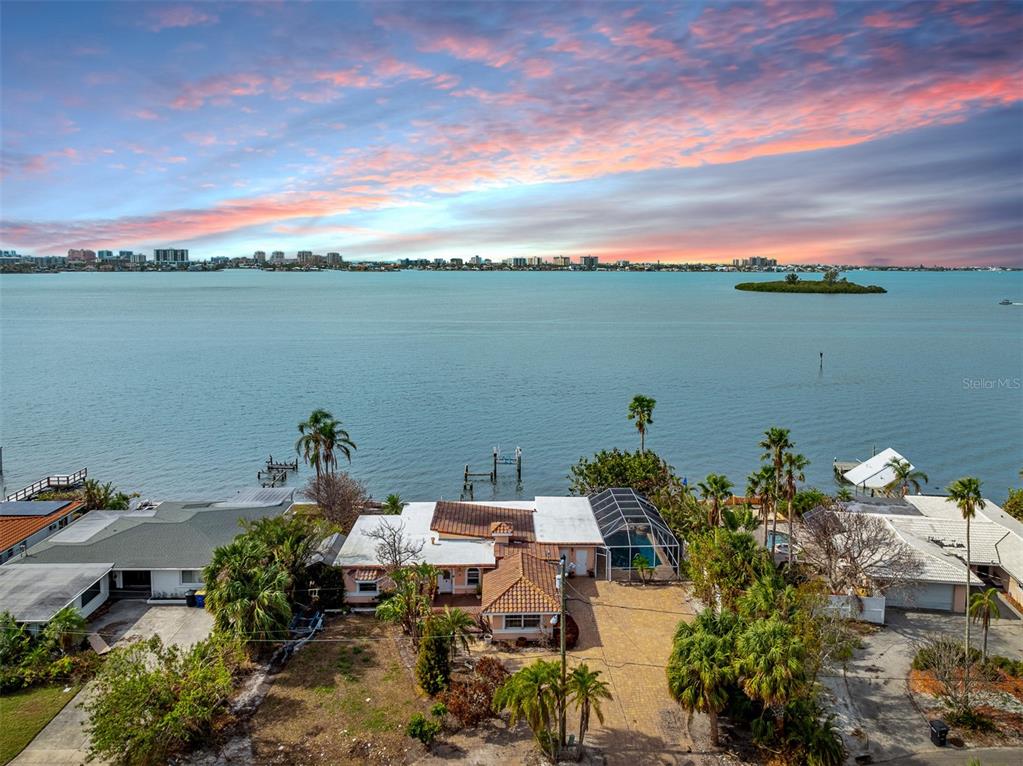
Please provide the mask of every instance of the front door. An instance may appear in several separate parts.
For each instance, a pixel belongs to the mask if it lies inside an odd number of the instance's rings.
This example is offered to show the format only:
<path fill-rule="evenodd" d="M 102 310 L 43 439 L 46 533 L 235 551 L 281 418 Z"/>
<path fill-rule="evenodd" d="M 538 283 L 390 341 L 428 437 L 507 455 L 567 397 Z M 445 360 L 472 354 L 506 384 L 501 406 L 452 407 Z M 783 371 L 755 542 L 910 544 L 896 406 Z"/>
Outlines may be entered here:
<path fill-rule="evenodd" d="M 586 576 L 589 570 L 588 551 L 585 549 L 576 549 L 575 554 L 576 574 L 582 576 Z"/>
<path fill-rule="evenodd" d="M 442 570 L 438 578 L 438 593 L 453 593 L 453 580 L 451 570 Z"/>

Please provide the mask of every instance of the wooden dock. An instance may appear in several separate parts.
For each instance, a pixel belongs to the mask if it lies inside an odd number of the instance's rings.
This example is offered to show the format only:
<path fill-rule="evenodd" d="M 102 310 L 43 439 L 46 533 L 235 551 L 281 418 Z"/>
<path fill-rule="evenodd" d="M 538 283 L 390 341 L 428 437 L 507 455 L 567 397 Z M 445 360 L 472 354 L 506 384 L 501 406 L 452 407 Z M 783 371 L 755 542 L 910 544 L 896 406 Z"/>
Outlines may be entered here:
<path fill-rule="evenodd" d="M 73 474 L 48 476 L 6 497 L 5 501 L 10 502 L 14 501 L 29 500 L 41 493 L 54 489 L 69 489 L 83 485 L 87 477 L 87 468 L 83 468 Z"/>

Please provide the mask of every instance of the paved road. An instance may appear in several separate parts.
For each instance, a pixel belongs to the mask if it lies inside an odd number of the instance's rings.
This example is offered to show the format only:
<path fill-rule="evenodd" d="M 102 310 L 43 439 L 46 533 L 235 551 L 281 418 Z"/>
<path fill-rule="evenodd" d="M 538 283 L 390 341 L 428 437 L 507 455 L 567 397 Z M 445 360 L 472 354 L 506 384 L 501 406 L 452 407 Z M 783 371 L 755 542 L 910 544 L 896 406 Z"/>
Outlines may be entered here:
<path fill-rule="evenodd" d="M 109 610 L 96 620 L 90 622 L 89 628 L 99 633 L 110 646 L 125 641 L 159 635 L 164 643 L 189 646 L 206 637 L 212 628 L 212 618 L 209 613 L 199 609 L 171 606 L 147 606 L 144 601 L 120 601 L 113 603 Z M 10 766 L 78 766 L 85 763 L 90 740 L 83 728 L 87 717 L 81 706 L 91 692 L 92 687 L 88 686 L 69 702 L 12 762 Z"/>
<path fill-rule="evenodd" d="M 983 766 L 1019 766 L 1023 761 L 1023 751 L 1019 748 L 983 748 L 963 750 L 943 749 L 932 749 L 927 752 L 918 753 L 912 756 L 886 761 L 877 761 L 873 763 L 883 763 L 887 766 L 965 766 L 971 758 L 977 759 Z"/>

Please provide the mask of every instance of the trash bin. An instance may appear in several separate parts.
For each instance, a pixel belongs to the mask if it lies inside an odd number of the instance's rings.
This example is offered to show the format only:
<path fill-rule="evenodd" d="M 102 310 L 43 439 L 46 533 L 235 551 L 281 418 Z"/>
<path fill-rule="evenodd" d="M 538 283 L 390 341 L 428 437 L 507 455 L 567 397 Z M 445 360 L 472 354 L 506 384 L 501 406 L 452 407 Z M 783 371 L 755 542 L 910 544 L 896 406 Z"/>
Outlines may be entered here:
<path fill-rule="evenodd" d="M 189 607 L 197 607 L 196 590 L 188 590 L 186 594 L 186 605 Z"/>
<path fill-rule="evenodd" d="M 940 720 L 929 720 L 931 742 L 938 747 L 945 747 L 947 744 L 947 739 L 949 728 L 947 724 Z"/>
<path fill-rule="evenodd" d="M 205 608 L 205 597 L 206 593 L 205 589 L 195 591 L 195 605 L 199 608 Z"/>

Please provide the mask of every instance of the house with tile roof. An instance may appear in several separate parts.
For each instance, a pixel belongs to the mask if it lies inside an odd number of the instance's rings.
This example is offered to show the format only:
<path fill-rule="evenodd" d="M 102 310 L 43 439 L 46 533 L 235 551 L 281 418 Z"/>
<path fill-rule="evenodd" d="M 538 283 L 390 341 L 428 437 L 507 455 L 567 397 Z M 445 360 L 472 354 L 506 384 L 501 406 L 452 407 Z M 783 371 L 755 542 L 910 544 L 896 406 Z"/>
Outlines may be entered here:
<path fill-rule="evenodd" d="M 537 497 L 533 500 L 486 503 L 441 501 L 407 503 L 400 516 L 360 515 L 334 563 L 344 570 L 347 603 L 356 608 L 372 609 L 389 585 L 386 571 L 380 562 L 372 533 L 383 525 L 400 525 L 405 539 L 422 547 L 416 559 L 439 568 L 435 603 L 460 606 L 488 621 L 498 640 L 535 639 L 551 631 L 550 617 L 560 610 L 556 585 L 557 563 L 563 554 L 576 576 L 593 576 L 599 552 L 605 552 L 604 540 L 587 497 Z"/>
<path fill-rule="evenodd" d="M 82 502 L 75 500 L 59 500 L 51 501 L 22 500 L 0 502 L 0 565 L 24 554 L 31 547 L 67 526 L 73 519 L 82 506 Z"/>

